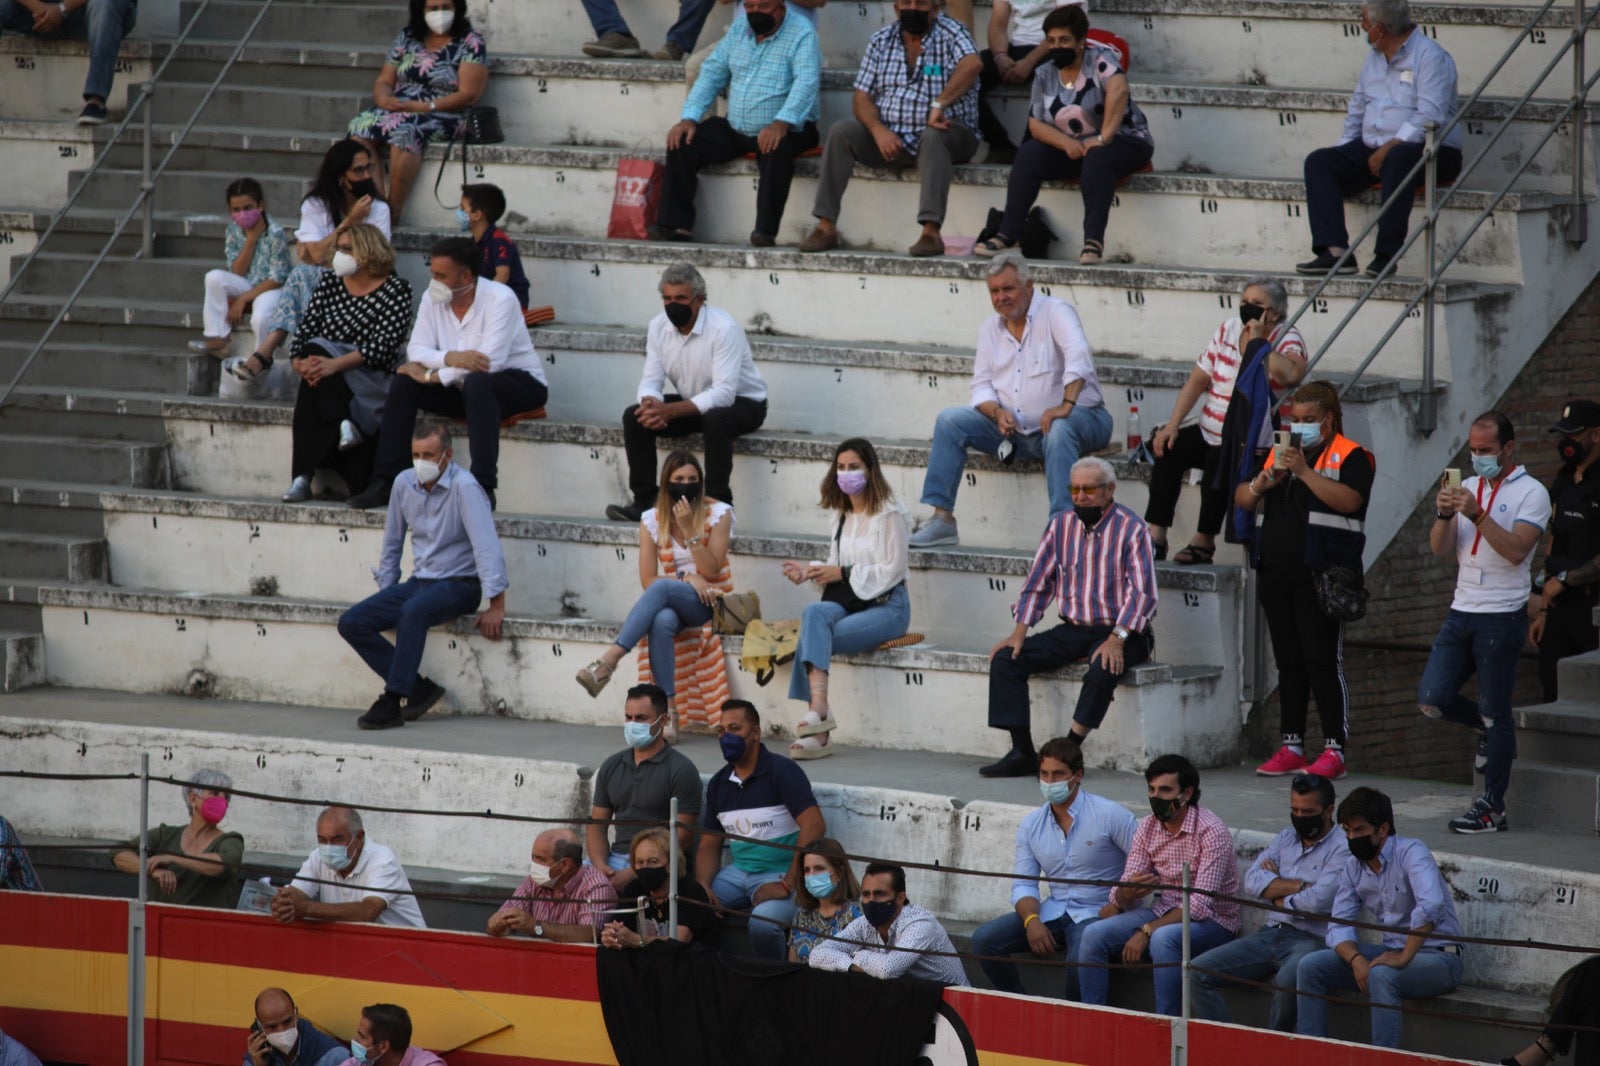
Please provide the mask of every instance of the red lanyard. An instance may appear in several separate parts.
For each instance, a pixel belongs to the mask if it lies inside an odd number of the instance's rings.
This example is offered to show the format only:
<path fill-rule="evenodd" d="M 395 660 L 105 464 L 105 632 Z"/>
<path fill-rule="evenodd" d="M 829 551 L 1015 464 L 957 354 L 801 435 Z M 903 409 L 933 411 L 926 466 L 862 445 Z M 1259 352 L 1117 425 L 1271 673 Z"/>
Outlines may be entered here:
<path fill-rule="evenodd" d="M 1484 481 L 1480 477 L 1479 484 L 1475 489 L 1477 502 L 1483 514 L 1481 521 L 1490 521 L 1489 513 L 1492 509 L 1496 496 L 1508 478 L 1503 477 L 1499 483 L 1495 484 L 1490 494 L 1487 507 L 1483 504 L 1482 495 L 1482 488 Z M 1471 554 L 1475 559 L 1482 537 L 1481 529 L 1475 533 Z"/>

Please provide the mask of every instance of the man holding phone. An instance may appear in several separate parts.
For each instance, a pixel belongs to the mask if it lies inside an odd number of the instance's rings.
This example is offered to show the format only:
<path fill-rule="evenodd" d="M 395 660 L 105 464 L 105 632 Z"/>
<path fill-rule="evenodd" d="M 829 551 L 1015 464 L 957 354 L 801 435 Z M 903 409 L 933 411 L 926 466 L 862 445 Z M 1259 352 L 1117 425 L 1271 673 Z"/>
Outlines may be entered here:
<path fill-rule="evenodd" d="M 1509 418 L 1496 410 L 1481 414 L 1469 428 L 1468 447 L 1474 474 L 1455 486 L 1442 478 L 1428 544 L 1436 556 L 1457 558 L 1458 576 L 1453 602 L 1427 661 L 1418 690 L 1419 711 L 1430 718 L 1440 718 L 1478 729 L 1484 790 L 1466 813 L 1448 823 L 1452 831 L 1466 834 L 1506 830 L 1505 795 L 1516 750 L 1511 703 L 1519 658 L 1530 627 L 1527 613 L 1531 555 L 1551 518 L 1550 494 L 1514 460 L 1515 432 Z M 1475 702 L 1459 694 L 1463 683 L 1476 673 L 1480 699 Z"/>
<path fill-rule="evenodd" d="M 256 996 L 254 1008 L 255 1018 L 248 1035 L 246 1050 L 242 1066 L 334 1066 L 348 1056 L 349 1049 L 299 1015 L 291 996 L 283 988 L 269 987 Z"/>

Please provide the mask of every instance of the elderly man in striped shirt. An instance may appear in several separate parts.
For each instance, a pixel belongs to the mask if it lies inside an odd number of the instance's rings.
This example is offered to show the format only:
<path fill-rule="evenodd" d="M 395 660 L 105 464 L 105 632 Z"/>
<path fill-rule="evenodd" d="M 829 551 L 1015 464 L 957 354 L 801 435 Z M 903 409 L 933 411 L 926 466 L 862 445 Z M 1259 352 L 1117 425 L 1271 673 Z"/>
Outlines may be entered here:
<path fill-rule="evenodd" d="M 1070 488 L 1073 508 L 1051 517 L 1014 611 L 1015 630 L 991 651 L 988 725 L 1009 731 L 1013 747 L 1004 757 L 978 771 L 985 777 L 1023 777 L 1038 772 L 1030 726 L 1029 676 L 1088 658 L 1089 665 L 1081 684 L 1070 735 L 1080 746 L 1102 722 L 1123 673 L 1149 658 L 1154 642 L 1150 626 L 1158 608 L 1152 542 L 1148 528 L 1132 509 L 1115 502 L 1116 470 L 1102 458 L 1081 458 L 1071 469 Z M 1027 630 L 1041 619 L 1050 600 L 1059 597 L 1061 625 L 1029 637 Z"/>

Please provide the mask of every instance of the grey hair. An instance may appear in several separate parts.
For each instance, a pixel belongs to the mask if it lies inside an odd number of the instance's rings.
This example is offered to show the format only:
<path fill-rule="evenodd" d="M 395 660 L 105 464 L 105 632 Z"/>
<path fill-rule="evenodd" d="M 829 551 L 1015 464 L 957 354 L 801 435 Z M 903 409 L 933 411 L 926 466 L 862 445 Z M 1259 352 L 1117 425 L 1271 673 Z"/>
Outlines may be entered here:
<path fill-rule="evenodd" d="M 1092 456 L 1082 458 L 1073 464 L 1071 471 L 1075 473 L 1081 469 L 1093 469 L 1100 474 L 1103 485 L 1113 487 L 1117 484 L 1117 478 L 1114 466 L 1108 461 L 1099 457 Z"/>
<path fill-rule="evenodd" d="M 1241 289 L 1241 293 L 1251 288 L 1259 288 L 1266 293 L 1272 310 L 1282 319 L 1288 315 L 1288 295 L 1285 287 L 1279 279 L 1263 276 L 1249 278 Z"/>
<path fill-rule="evenodd" d="M 555 861 L 570 859 L 576 864 L 581 865 L 584 857 L 584 850 L 574 834 L 563 833 L 554 843 L 552 847 L 552 855 Z"/>
<path fill-rule="evenodd" d="M 233 785 L 232 779 L 222 771 L 212 768 L 206 768 L 193 773 L 182 789 L 182 797 L 187 813 L 190 797 L 202 790 L 219 791 L 227 791 L 232 789 Z"/>
<path fill-rule="evenodd" d="M 703 297 L 706 293 L 706 285 L 703 277 L 693 264 L 685 260 L 679 260 L 668 265 L 663 271 L 659 283 L 658 290 L 667 286 L 690 285 L 693 295 Z"/>
<path fill-rule="evenodd" d="M 1383 25 L 1388 33 L 1392 35 L 1404 34 L 1414 28 L 1415 24 L 1412 18 L 1408 0 L 1367 0 L 1362 6 L 1366 10 L 1369 21 Z"/>
<path fill-rule="evenodd" d="M 319 822 L 331 814 L 341 816 L 345 821 L 352 834 L 362 831 L 364 827 L 359 813 L 355 808 L 342 805 L 331 805 L 323 810 L 319 815 L 317 821 Z"/>
<path fill-rule="evenodd" d="M 985 278 L 994 278 L 1007 269 L 1012 269 L 1016 271 L 1019 282 L 1026 284 L 1032 280 L 1031 269 L 1025 258 L 1019 253 L 1015 251 L 1006 251 L 990 259 L 985 268 Z"/>

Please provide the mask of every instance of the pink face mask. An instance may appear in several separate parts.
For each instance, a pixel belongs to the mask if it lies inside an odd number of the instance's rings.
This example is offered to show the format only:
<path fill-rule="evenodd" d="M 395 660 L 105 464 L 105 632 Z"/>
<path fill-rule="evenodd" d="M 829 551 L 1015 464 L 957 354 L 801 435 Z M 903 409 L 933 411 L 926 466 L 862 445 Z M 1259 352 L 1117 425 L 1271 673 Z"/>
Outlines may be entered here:
<path fill-rule="evenodd" d="M 227 796 L 211 796 L 204 799 L 200 806 L 200 815 L 207 824 L 216 825 L 225 817 L 229 802 Z"/>
<path fill-rule="evenodd" d="M 853 496 L 860 493 L 868 486 L 868 474 L 861 470 L 847 470 L 836 472 L 836 481 L 839 487 L 846 495 Z"/>
<path fill-rule="evenodd" d="M 262 219 L 263 213 L 260 209 L 253 208 L 247 210 L 232 212 L 231 216 L 233 220 L 241 229 L 248 231 L 254 228 Z"/>

